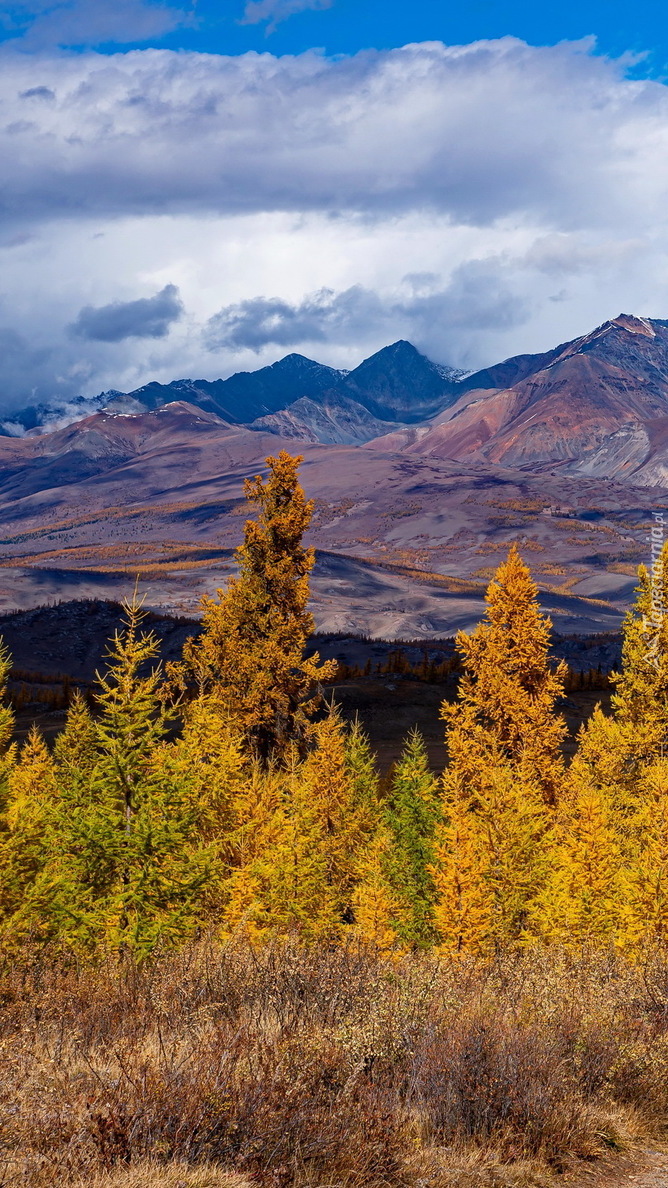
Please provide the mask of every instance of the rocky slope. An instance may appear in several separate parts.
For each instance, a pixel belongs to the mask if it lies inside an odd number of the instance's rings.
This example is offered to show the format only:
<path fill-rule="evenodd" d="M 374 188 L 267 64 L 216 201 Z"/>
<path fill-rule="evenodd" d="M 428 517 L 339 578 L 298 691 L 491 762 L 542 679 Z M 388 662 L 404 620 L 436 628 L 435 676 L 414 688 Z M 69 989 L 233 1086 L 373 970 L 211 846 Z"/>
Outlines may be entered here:
<path fill-rule="evenodd" d="M 653 511 L 666 506 L 666 490 L 586 477 L 419 456 L 356 446 L 301 442 L 303 485 L 316 502 L 310 540 L 317 550 L 312 606 L 321 631 L 365 631 L 381 637 L 435 637 L 472 625 L 482 613 L 485 584 L 513 541 L 518 541 L 541 585 L 544 603 L 562 632 L 615 630 L 634 588 L 636 563 L 646 558 L 647 525 Z M 54 434 L 0 441 L 0 608 L 28 607 L 56 598 L 119 598 L 131 589 L 138 574 L 151 605 L 195 613 L 202 594 L 224 584 L 242 533 L 245 510 L 243 479 L 263 469 L 266 455 L 295 446 L 292 439 L 231 425 L 183 401 L 140 415 L 99 413 Z"/>
<path fill-rule="evenodd" d="M 208 389 L 186 380 L 109 398 L 109 407 L 52 432 L 0 439 L 0 608 L 27 607 L 55 598 L 119 598 L 131 588 L 138 573 L 152 605 L 193 614 L 202 594 L 226 582 L 246 514 L 242 484 L 282 448 L 303 453 L 302 482 L 316 504 L 310 539 L 318 554 L 313 586 L 313 608 L 319 629 L 402 637 L 436 637 L 473 624 L 483 611 L 484 586 L 514 540 L 535 571 L 544 604 L 562 632 L 615 630 L 633 593 L 637 563 L 647 559 L 647 528 L 654 512 L 668 508 L 668 323 L 620 316 L 597 330 L 543 355 L 519 357 L 465 379 L 436 366 L 405 342 L 385 349 L 346 376 L 296 355 L 241 378 L 209 384 Z M 235 419 L 248 413 L 251 389 L 253 411 L 268 409 L 245 425 Z"/>
<path fill-rule="evenodd" d="M 255 372 L 238 373 L 225 380 L 178 380 L 168 384 L 151 383 L 130 393 L 104 393 L 87 406 L 74 402 L 67 415 L 71 421 L 102 408 L 109 413 L 138 416 L 178 402 L 188 404 L 226 424 L 239 425 L 292 440 L 330 444 L 361 444 L 428 457 L 477 460 L 505 466 L 558 466 L 566 473 L 605 477 L 611 474 L 646 486 L 668 483 L 668 322 L 621 315 L 586 335 L 539 355 L 521 355 L 467 376 L 431 362 L 408 342 L 400 341 L 375 353 L 348 374 L 294 354 Z M 40 410 L 30 409 L 24 412 L 24 424 L 34 426 Z"/>
<path fill-rule="evenodd" d="M 462 386 L 467 389 L 456 402 L 426 425 L 394 432 L 372 443 L 374 448 L 398 450 L 424 457 L 477 460 L 512 467 L 558 466 L 564 473 L 627 479 L 641 485 L 668 485 L 668 322 L 621 315 L 592 332 L 545 355 L 521 357 L 467 379 Z M 512 386 L 493 386 L 512 379 Z"/>

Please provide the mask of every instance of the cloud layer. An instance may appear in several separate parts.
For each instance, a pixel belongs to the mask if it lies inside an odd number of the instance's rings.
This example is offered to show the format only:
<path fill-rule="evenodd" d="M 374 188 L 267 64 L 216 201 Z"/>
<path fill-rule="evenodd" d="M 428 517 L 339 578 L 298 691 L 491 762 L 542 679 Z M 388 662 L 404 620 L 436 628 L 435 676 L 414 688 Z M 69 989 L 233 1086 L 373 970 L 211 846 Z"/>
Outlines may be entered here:
<path fill-rule="evenodd" d="M 191 20 L 191 13 L 151 0 L 47 0 L 9 0 L 0 17 L 0 29 L 10 37 L 20 39 L 21 48 L 33 50 L 50 46 L 77 47 L 95 47 L 109 42 L 121 45 L 158 38 Z"/>
<path fill-rule="evenodd" d="M 325 288 L 294 303 L 277 298 L 257 297 L 224 307 L 208 320 L 204 333 L 204 341 L 210 351 L 247 349 L 259 353 L 266 347 L 291 348 L 304 343 L 354 342 L 362 334 L 388 340 L 399 333 L 423 344 L 435 326 L 479 331 L 511 328 L 527 320 L 524 303 L 500 282 L 494 270 L 477 261 L 456 268 L 447 288 L 439 288 L 437 276 L 431 274 L 407 275 L 399 293 L 384 299 L 372 290 L 356 285 L 338 293 Z"/>
<path fill-rule="evenodd" d="M 280 59 L 255 53 L 233 58 L 150 50 L 104 57 L 5 60 L 0 90 L 4 113 L 0 149 L 5 164 L 2 203 L 5 216 L 16 219 L 204 210 L 221 214 L 273 210 L 388 215 L 420 207 L 482 226 L 520 212 L 564 226 L 609 225 L 629 216 L 635 204 L 661 211 L 668 170 L 668 95 L 661 83 L 625 81 L 618 66 L 573 47 L 534 49 L 509 39 L 459 48 L 430 44 L 330 61 L 314 53 Z"/>
<path fill-rule="evenodd" d="M 621 311 L 668 316 L 668 86 L 627 78 L 624 65 L 595 56 L 587 45 L 534 48 L 508 38 L 459 48 L 430 43 L 330 60 L 315 53 L 283 58 L 253 53 L 234 58 L 153 50 L 111 55 L 3 54 L 0 75 L 1 226 L 0 321 L 7 343 L 0 381 L 0 409 L 27 399 L 55 399 L 178 376 L 211 376 L 270 361 L 286 349 L 311 350 L 327 362 L 346 367 L 394 338 L 409 337 L 439 361 L 474 367 L 519 350 L 544 349 Z M 250 0 L 245 19 L 276 20 L 303 0 Z M 34 27 L 66 9 L 50 0 L 31 0 Z M 131 6 L 155 16 L 161 5 L 117 0 L 110 15 Z"/>
<path fill-rule="evenodd" d="M 142 298 L 128 302 L 116 302 L 100 307 L 84 306 L 69 329 L 72 336 L 95 342 L 117 343 L 132 338 L 166 338 L 173 323 L 179 320 L 184 312 L 177 286 L 169 284 L 151 298 Z"/>
<path fill-rule="evenodd" d="M 251 25 L 267 22 L 267 32 L 271 33 L 279 23 L 296 14 L 308 10 L 321 11 L 328 8 L 333 4 L 334 0 L 248 0 L 245 6 L 243 17 L 240 23 Z"/>

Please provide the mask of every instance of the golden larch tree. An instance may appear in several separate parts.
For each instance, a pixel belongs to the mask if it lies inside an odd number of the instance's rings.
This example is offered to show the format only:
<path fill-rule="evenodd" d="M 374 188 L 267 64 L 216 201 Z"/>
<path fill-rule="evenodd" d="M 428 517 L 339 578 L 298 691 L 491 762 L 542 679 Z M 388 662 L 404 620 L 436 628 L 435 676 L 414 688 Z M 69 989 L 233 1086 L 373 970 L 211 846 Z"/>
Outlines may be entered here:
<path fill-rule="evenodd" d="M 314 728 L 314 747 L 302 762 L 294 750 L 284 767 L 259 774 L 253 792 L 244 798 L 245 823 L 238 831 L 239 854 L 245 853 L 245 859 L 231 877 L 227 928 L 244 927 L 254 936 L 297 931 L 306 939 L 338 939 L 354 925 L 354 898 L 363 857 L 372 841 L 367 795 L 360 797 L 358 775 L 348 762 L 345 726 L 334 710 Z"/>
<path fill-rule="evenodd" d="M 552 845 L 549 855 L 549 872 L 536 907 L 534 918 L 537 931 L 544 940 L 570 946 L 618 944 L 626 894 L 626 867 L 620 847 L 613 805 L 604 786 L 599 786 L 578 768 L 570 774 L 567 788 L 559 804 Z"/>
<path fill-rule="evenodd" d="M 54 928 L 50 907 L 50 894 L 43 877 L 47 865 L 54 855 L 52 824 L 56 811 L 57 793 L 54 764 L 41 732 L 33 725 L 21 750 L 18 760 L 9 772 L 6 829 L 0 848 L 0 906 L 3 939 L 15 942 L 29 935 L 47 939 L 52 935 Z"/>
<path fill-rule="evenodd" d="M 557 700 L 562 696 L 566 664 L 550 665 L 549 654 L 551 620 L 540 612 L 537 587 L 514 545 L 504 563 L 500 566 L 486 593 L 487 610 L 484 619 L 470 635 L 460 631 L 456 643 L 462 658 L 463 671 L 456 705 L 445 703 L 441 712 L 446 724 L 450 766 L 475 786 L 486 766 L 509 765 L 519 776 L 539 785 L 548 804 L 556 802 L 564 771 L 561 746 L 566 733 L 566 724 L 555 708 Z"/>
<path fill-rule="evenodd" d="M 536 585 L 514 546 L 487 590 L 487 614 L 472 634 L 458 633 L 457 642 L 463 665 L 459 701 L 443 706 L 449 762 L 444 778 L 443 826 L 438 834 L 433 876 L 439 893 L 434 918 L 443 944 L 450 948 L 484 948 L 528 940 L 532 907 L 545 874 L 545 854 L 553 809 L 565 778 L 561 746 L 567 728 L 555 708 L 562 691 L 566 665 L 551 666 L 548 654 L 551 622 L 539 609 Z"/>
<path fill-rule="evenodd" d="M 245 482 L 246 497 L 258 510 L 258 519 L 246 521 L 243 544 L 237 549 L 238 575 L 230 579 L 226 590 L 218 590 L 216 599 L 204 599 L 203 634 L 184 648 L 185 665 L 202 690 L 213 694 L 235 719 L 250 753 L 265 763 L 280 761 L 295 747 L 302 756 L 307 751 L 308 727 L 321 700 L 321 684 L 333 678 L 337 666 L 332 662 L 321 664 L 317 655 L 305 657 L 305 645 L 314 628 L 313 618 L 308 611 L 309 579 L 315 560 L 314 550 L 303 545 L 303 538 L 311 519 L 314 504 L 306 499 L 297 477 L 301 459 L 282 451 L 277 458 L 268 457 L 269 475 Z"/>
<path fill-rule="evenodd" d="M 642 792 L 638 802 L 636 817 L 633 822 L 636 841 L 635 851 L 626 867 L 627 893 L 623 921 L 623 943 L 630 951 L 642 954 L 651 946 L 664 946 L 668 940 L 668 759 L 659 759 L 645 768 L 642 779 Z"/>

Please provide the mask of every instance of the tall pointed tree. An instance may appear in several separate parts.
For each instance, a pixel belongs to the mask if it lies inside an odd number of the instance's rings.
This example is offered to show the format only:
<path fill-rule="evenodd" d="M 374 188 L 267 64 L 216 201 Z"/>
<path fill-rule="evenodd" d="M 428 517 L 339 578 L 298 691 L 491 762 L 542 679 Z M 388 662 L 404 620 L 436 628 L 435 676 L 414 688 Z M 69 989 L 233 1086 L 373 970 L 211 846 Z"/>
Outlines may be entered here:
<path fill-rule="evenodd" d="M 664 758 L 647 765 L 642 776 L 642 787 L 632 825 L 636 844 L 630 859 L 625 862 L 625 895 L 621 941 L 626 948 L 641 954 L 646 953 L 649 947 L 658 946 L 664 947 L 668 941 L 668 759 Z"/>
<path fill-rule="evenodd" d="M 353 797 L 359 828 L 370 836 L 374 833 L 380 816 L 380 779 L 377 765 L 368 736 L 357 718 L 349 728 L 345 737 L 345 763 L 351 782 Z"/>
<path fill-rule="evenodd" d="M 102 859 L 113 864 L 113 878 L 101 903 L 106 921 L 105 943 L 122 952 L 130 950 L 142 956 L 158 944 L 171 944 L 188 935 L 198 924 L 198 905 L 212 876 L 212 854 L 199 835 L 197 810 L 188 781 L 175 780 L 169 765 L 165 765 L 162 744 L 174 714 L 165 703 L 163 677 L 159 667 L 147 668 L 158 657 L 159 641 L 154 634 L 141 632 L 144 613 L 136 598 L 126 608 L 127 624 L 123 634 L 117 633 L 109 650 L 109 670 L 99 677 L 97 736 L 100 754 L 93 783 L 98 842 L 102 843 Z"/>
<path fill-rule="evenodd" d="M 246 797 L 247 825 L 239 831 L 239 848 L 247 850 L 247 859 L 231 877 L 227 926 L 247 928 L 253 936 L 296 930 L 306 939 L 339 939 L 353 924 L 353 902 L 363 856 L 372 839 L 366 798 L 360 800 L 347 759 L 345 727 L 334 710 L 314 728 L 315 746 L 304 761 L 299 761 L 295 751 L 285 770 L 270 769 L 260 780 L 252 794 Z"/>
<path fill-rule="evenodd" d="M 3 939 L 19 940 L 30 934 L 41 937 L 49 936 L 53 930 L 36 905 L 42 898 L 35 889 L 51 856 L 49 828 L 57 792 L 53 762 L 40 731 L 33 725 L 21 750 L 18 760 L 9 773 L 7 813 L 7 829 L 0 847 L 0 910 L 3 920 Z"/>
<path fill-rule="evenodd" d="M 625 618 L 623 630 L 622 663 L 621 672 L 614 677 L 615 689 L 612 699 L 613 712 L 619 720 L 630 723 L 643 732 L 649 732 L 668 747 L 668 542 L 666 542 L 651 572 L 642 565 L 639 570 L 639 585 L 636 591 L 636 602 Z"/>
<path fill-rule="evenodd" d="M 433 876 L 439 895 L 434 912 L 440 938 L 446 948 L 459 950 L 468 948 L 480 952 L 533 942 L 534 936 L 533 919 L 536 901 L 542 890 L 547 873 L 548 839 L 552 813 L 544 801 L 540 787 L 521 779 L 505 765 L 491 770 L 478 782 L 473 796 L 451 773 L 446 773 L 445 825 L 439 832 Z"/>
<path fill-rule="evenodd" d="M 587 785 L 609 808 L 619 850 L 625 862 L 637 862 L 649 784 L 647 773 L 657 761 L 668 757 L 668 544 L 650 573 L 644 566 L 640 567 L 636 601 L 624 620 L 621 671 L 613 675 L 615 690 L 611 699 L 612 714 L 607 716 L 599 705 L 581 730 L 570 774 L 580 787 Z"/>
<path fill-rule="evenodd" d="M 300 754 L 306 753 L 309 723 L 320 703 L 320 684 L 334 677 L 335 663 L 320 663 L 318 655 L 305 656 L 305 644 L 313 629 L 313 619 L 307 609 L 310 575 L 315 559 L 314 550 L 303 546 L 303 538 L 312 517 L 313 503 L 306 500 L 297 476 L 300 459 L 282 451 L 277 458 L 268 457 L 269 475 L 246 482 L 246 497 L 258 508 L 258 519 L 246 521 L 244 541 L 237 551 L 239 573 L 215 599 L 204 599 L 203 632 L 199 639 L 188 644 L 184 652 L 186 666 L 204 691 L 212 692 L 237 721 L 250 753 L 265 763 L 282 760 L 295 746 Z"/>
<path fill-rule="evenodd" d="M 81 952 L 112 951 L 145 956 L 158 944 L 171 945 L 189 935 L 198 926 L 202 901 L 212 874 L 215 855 L 199 828 L 198 808 L 183 773 L 164 761 L 164 739 L 172 715 L 163 702 L 161 670 L 149 667 L 159 651 L 157 637 L 141 633 L 142 611 L 136 599 L 126 608 L 127 626 L 111 643 L 108 670 L 99 678 L 98 715 L 94 723 L 81 701 L 73 703 L 65 732 L 57 744 L 54 763 L 38 734 L 32 733 L 11 778 L 8 845 L 14 843 L 24 876 L 30 876 L 29 892 L 7 921 L 9 934 L 29 930 L 34 937 L 57 940 L 68 949 Z"/>
<path fill-rule="evenodd" d="M 564 770 L 561 748 L 567 725 L 554 706 L 563 693 L 566 664 L 551 665 L 548 657 L 551 621 L 541 613 L 537 598 L 538 590 L 514 545 L 488 588 L 486 615 L 471 635 L 461 632 L 456 636 L 463 667 L 457 704 L 443 704 L 442 716 L 446 723 L 450 766 L 469 779 L 473 789 L 488 766 L 507 765 L 521 777 L 539 785 L 548 804 L 556 801 Z"/>
<path fill-rule="evenodd" d="M 488 588 L 486 616 L 470 636 L 460 632 L 457 641 L 463 664 L 459 702 L 442 706 L 442 715 L 446 723 L 449 764 L 444 777 L 444 826 L 439 832 L 434 877 L 439 894 L 435 922 L 446 947 L 484 949 L 508 943 L 523 943 L 528 939 L 533 904 L 539 894 L 545 874 L 546 837 L 565 776 L 561 747 L 566 728 L 554 705 L 563 690 L 565 664 L 552 669 L 548 657 L 550 622 L 539 610 L 536 585 L 514 546 Z"/>
<path fill-rule="evenodd" d="M 626 868 L 620 848 L 613 806 L 604 787 L 598 787 L 580 769 L 571 773 L 567 790 L 558 807 L 547 877 L 534 906 L 534 917 L 537 930 L 544 940 L 570 946 L 615 944 L 619 940 L 626 893 Z"/>
<path fill-rule="evenodd" d="M 395 768 L 384 809 L 383 816 L 391 841 L 386 860 L 386 872 L 395 901 L 400 905 L 394 924 L 397 934 L 405 943 L 419 947 L 426 947 L 435 939 L 434 908 L 436 890 L 431 872 L 435 858 L 434 835 L 442 813 L 438 784 L 431 771 L 423 738 L 415 729 L 409 737 L 401 757 Z"/>
<path fill-rule="evenodd" d="M 55 741 L 53 752 L 57 782 L 63 796 L 69 801 L 72 812 L 76 812 L 80 802 L 88 803 L 93 773 L 100 757 L 97 729 L 87 705 L 78 689 L 74 694 L 68 711 L 65 728 Z"/>
<path fill-rule="evenodd" d="M 457 953 L 486 951 L 490 946 L 494 905 L 491 890 L 485 879 L 488 862 L 480 828 L 474 810 L 477 806 L 477 798 L 466 794 L 466 784 L 450 782 L 446 787 L 444 802 L 444 821 L 437 833 L 434 864 L 429 872 L 433 878 L 437 894 L 434 910 L 434 919 L 440 944 L 447 951 Z"/>
<path fill-rule="evenodd" d="M 402 943 L 396 928 L 397 922 L 404 919 L 407 905 L 397 897 L 392 888 L 388 872 L 392 856 L 393 840 L 390 831 L 384 824 L 380 824 L 374 836 L 362 853 L 358 869 L 358 881 L 353 891 L 352 902 L 356 935 L 383 952 L 389 952 Z"/>

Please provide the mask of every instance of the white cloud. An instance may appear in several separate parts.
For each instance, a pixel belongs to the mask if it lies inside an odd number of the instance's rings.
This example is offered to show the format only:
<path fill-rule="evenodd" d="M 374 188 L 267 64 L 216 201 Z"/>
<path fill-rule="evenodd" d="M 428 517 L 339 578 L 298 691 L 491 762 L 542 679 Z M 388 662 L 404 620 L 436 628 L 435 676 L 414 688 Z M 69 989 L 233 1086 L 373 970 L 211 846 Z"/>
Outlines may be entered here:
<path fill-rule="evenodd" d="M 534 49 L 511 39 L 459 48 L 429 44 L 329 61 L 313 53 L 284 58 L 253 54 L 232 58 L 154 50 L 53 59 L 6 56 L 0 87 L 3 117 L 0 138 L 5 177 L 3 193 L 6 214 L 23 220 L 29 216 L 209 211 L 225 214 L 265 210 L 353 212 L 377 217 L 417 208 L 431 209 L 480 226 L 521 212 L 564 227 L 611 225 L 629 216 L 635 202 L 661 216 L 668 165 L 661 156 L 668 139 L 668 90 L 659 83 L 626 81 L 617 65 L 585 53 L 581 46 Z M 36 87 L 53 91 L 55 102 L 25 95 Z"/>
<path fill-rule="evenodd" d="M 12 368 L 0 373 L 0 409 L 30 398 L 58 398 L 186 375 L 208 377 L 270 361 L 286 349 L 302 349 L 336 365 L 349 366 L 393 338 L 409 337 L 439 361 L 474 367 L 518 351 L 544 349 L 624 310 L 655 316 L 668 315 L 668 88 L 658 82 L 627 80 L 621 67 L 574 45 L 537 49 L 506 39 L 462 48 L 430 44 L 330 61 L 314 53 L 279 59 L 267 54 L 229 58 L 151 50 L 112 55 L 32 56 L 4 53 L 0 81 L 0 152 L 3 158 L 0 323 L 11 335 Z M 184 315 L 160 321 L 160 337 L 114 340 L 116 331 L 73 339 L 66 331 L 86 306 L 104 314 L 150 301 L 177 285 Z"/>
<path fill-rule="evenodd" d="M 243 17 L 240 23 L 251 25 L 267 22 L 267 33 L 273 32 L 279 23 L 294 15 L 307 10 L 322 11 L 332 6 L 334 0 L 248 0 L 245 6 Z"/>
<path fill-rule="evenodd" d="M 178 27 L 191 22 L 193 13 L 149 0 L 12 0 L 4 7 L 0 22 L 9 38 L 18 40 L 22 50 L 52 46 L 73 47 L 93 47 L 107 43 L 126 44 L 159 38 Z"/>

